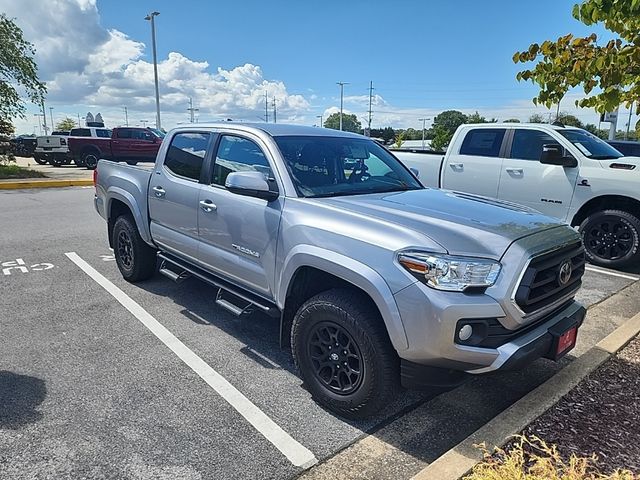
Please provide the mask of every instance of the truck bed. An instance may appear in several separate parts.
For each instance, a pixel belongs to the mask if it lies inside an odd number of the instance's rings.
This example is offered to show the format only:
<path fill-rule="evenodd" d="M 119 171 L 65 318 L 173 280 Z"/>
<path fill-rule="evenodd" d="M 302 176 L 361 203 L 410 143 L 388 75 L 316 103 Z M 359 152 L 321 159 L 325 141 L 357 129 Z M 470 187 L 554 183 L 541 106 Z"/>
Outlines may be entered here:
<path fill-rule="evenodd" d="M 100 160 L 97 167 L 96 182 L 97 198 L 96 207 L 98 212 L 103 218 L 108 219 L 108 210 L 111 205 L 105 205 L 103 200 L 108 192 L 109 198 L 120 201 L 129 207 L 133 214 L 141 235 L 144 240 L 151 244 L 151 237 L 149 231 L 148 204 L 147 192 L 154 165 L 150 164 L 138 166 L 129 165 L 124 162 L 116 162 L 105 160 Z"/>
<path fill-rule="evenodd" d="M 419 178 L 423 185 L 427 187 L 436 188 L 440 188 L 440 176 L 442 163 L 444 159 L 444 154 L 419 153 L 400 151 L 391 151 L 406 167 L 416 169 L 419 173 Z"/>

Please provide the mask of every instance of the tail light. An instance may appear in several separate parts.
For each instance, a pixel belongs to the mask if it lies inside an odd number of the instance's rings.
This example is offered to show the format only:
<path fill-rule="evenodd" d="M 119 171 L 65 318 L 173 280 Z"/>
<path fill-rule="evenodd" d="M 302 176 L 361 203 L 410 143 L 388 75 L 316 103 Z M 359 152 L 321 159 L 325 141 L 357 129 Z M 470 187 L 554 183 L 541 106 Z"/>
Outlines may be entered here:
<path fill-rule="evenodd" d="M 93 170 L 93 184 L 95 188 L 97 185 L 97 177 L 98 173 L 97 168 Z"/>

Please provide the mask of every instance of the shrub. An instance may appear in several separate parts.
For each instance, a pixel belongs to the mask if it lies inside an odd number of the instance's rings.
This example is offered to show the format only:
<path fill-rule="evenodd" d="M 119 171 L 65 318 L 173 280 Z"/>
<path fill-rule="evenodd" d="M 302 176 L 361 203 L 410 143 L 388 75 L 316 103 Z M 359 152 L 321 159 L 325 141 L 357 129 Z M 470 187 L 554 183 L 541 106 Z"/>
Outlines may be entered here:
<path fill-rule="evenodd" d="M 588 457 L 579 457 L 573 453 L 567 462 L 562 458 L 555 445 L 548 446 L 543 440 L 536 436 L 529 438 L 518 436 L 510 449 L 504 450 L 497 447 L 493 453 L 489 452 L 484 444 L 476 446 L 483 452 L 484 461 L 476 465 L 470 474 L 465 476 L 463 480 L 636 480 L 640 479 L 631 472 L 626 470 L 618 470 L 608 475 L 601 473 L 598 467 L 595 455 Z"/>

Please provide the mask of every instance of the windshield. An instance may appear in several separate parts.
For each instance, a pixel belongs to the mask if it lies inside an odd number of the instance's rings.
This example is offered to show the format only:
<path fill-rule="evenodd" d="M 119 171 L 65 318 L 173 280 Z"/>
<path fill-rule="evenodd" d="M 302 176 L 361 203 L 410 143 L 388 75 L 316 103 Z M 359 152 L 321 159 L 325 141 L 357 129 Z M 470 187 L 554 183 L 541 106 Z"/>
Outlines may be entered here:
<path fill-rule="evenodd" d="M 164 138 L 166 133 L 158 129 L 153 128 L 149 128 L 149 130 L 153 132 L 156 135 L 161 138 Z"/>
<path fill-rule="evenodd" d="M 424 188 L 403 165 L 384 149 L 371 140 L 341 137 L 299 136 L 282 136 L 274 138 L 285 160 L 298 194 L 304 197 L 324 197 L 388 192 L 420 189 Z"/>
<path fill-rule="evenodd" d="M 623 156 L 620 152 L 610 145 L 594 135 L 584 130 L 578 129 L 566 129 L 558 131 L 572 143 L 587 157 L 593 159 L 612 159 L 619 158 Z"/>

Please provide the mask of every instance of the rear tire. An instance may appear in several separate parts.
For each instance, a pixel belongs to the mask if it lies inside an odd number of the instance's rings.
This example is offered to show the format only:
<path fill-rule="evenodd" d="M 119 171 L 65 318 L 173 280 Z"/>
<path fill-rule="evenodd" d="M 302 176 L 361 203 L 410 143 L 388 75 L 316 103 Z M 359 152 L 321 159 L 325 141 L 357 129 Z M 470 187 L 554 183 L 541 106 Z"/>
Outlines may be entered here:
<path fill-rule="evenodd" d="M 592 264 L 616 269 L 625 268 L 640 262 L 640 219 L 629 212 L 618 210 L 603 210 L 591 214 L 581 223 L 579 230 L 582 235 L 587 257 Z"/>
<path fill-rule="evenodd" d="M 89 152 L 84 152 L 82 155 L 82 160 L 81 160 L 85 167 L 89 170 L 93 170 L 97 167 L 98 159 L 99 161 L 98 155 L 96 152 L 92 151 L 87 151 Z"/>
<path fill-rule="evenodd" d="M 33 157 L 35 162 L 40 165 L 45 165 L 48 163 L 47 159 L 42 157 L 39 155 L 34 155 Z"/>
<path fill-rule="evenodd" d="M 379 313 L 373 304 L 358 291 L 345 289 L 335 289 L 317 294 L 303 304 L 294 317 L 291 332 L 291 342 L 294 359 L 306 386 L 318 403 L 341 416 L 352 419 L 364 418 L 373 414 L 388 404 L 399 389 L 399 359 L 392 346 Z"/>
<path fill-rule="evenodd" d="M 112 236 L 112 241 L 116 263 L 124 279 L 133 283 L 151 278 L 155 273 L 156 267 L 156 250 L 147 244 L 140 235 L 133 219 L 129 214 L 118 217 L 114 225 Z"/>

